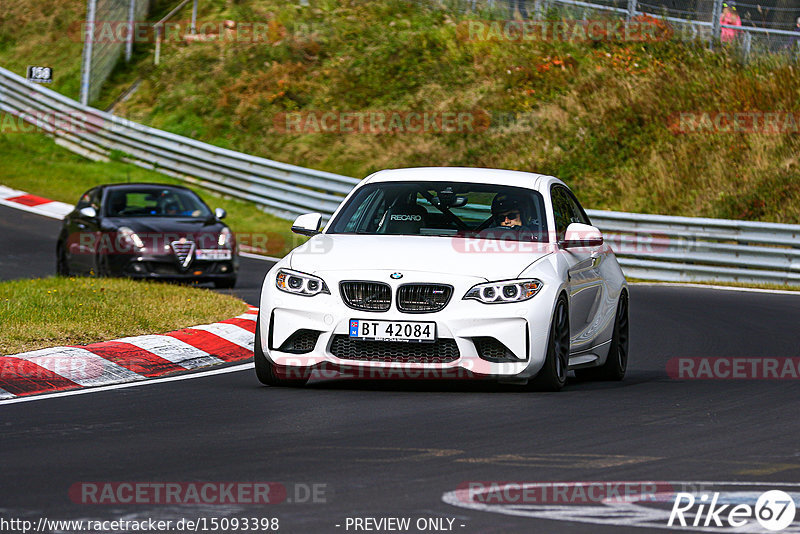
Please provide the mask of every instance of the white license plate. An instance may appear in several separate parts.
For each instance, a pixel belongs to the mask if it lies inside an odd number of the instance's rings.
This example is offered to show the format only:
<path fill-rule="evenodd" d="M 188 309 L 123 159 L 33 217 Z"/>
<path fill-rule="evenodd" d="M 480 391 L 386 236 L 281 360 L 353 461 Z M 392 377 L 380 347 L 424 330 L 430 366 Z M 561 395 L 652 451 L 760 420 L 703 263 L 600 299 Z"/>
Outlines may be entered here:
<path fill-rule="evenodd" d="M 231 251 L 223 249 L 198 249 L 196 252 L 196 259 L 201 260 L 210 260 L 214 261 L 229 260 L 231 259 Z"/>
<path fill-rule="evenodd" d="M 349 337 L 357 339 L 380 341 L 395 341 L 428 343 L 436 341 L 436 322 L 385 321 L 363 320 L 350 319 Z"/>

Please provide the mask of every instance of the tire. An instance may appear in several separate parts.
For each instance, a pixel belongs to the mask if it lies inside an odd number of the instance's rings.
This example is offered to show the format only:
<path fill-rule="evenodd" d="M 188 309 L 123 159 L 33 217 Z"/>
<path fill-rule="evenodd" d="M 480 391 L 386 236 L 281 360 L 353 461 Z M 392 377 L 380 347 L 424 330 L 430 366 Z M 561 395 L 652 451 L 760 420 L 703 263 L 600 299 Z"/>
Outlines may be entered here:
<path fill-rule="evenodd" d="M 237 278 L 228 278 L 230 279 L 216 280 L 212 283 L 216 289 L 230 289 L 234 288 Z"/>
<path fill-rule="evenodd" d="M 557 301 L 551 322 L 547 351 L 544 365 L 537 375 L 531 382 L 531 386 L 538 391 L 558 391 L 562 389 L 566 382 L 569 363 L 569 355 L 570 337 L 568 307 L 565 295 L 560 295 Z"/>
<path fill-rule="evenodd" d="M 606 362 L 600 367 L 576 370 L 576 376 L 582 380 L 622 381 L 626 373 L 628 358 L 629 336 L 628 305 L 628 296 L 624 290 L 620 296 L 617 308 L 611 344 Z"/>
<path fill-rule="evenodd" d="M 281 367 L 277 366 L 268 360 L 263 351 L 260 339 L 260 313 L 257 320 L 254 348 L 254 357 L 255 369 L 257 377 L 262 384 L 272 386 L 295 387 L 301 387 L 306 384 L 310 376 L 310 372 L 296 368 L 288 367 Z M 284 378 L 287 376 L 296 376 L 300 378 Z"/>
<path fill-rule="evenodd" d="M 96 270 L 96 276 L 102 278 L 111 277 L 112 275 L 110 267 L 109 262 L 108 256 L 104 255 L 97 255 L 95 260 Z"/>
<path fill-rule="evenodd" d="M 67 277 L 71 276 L 71 272 L 70 272 L 63 243 L 59 242 L 57 246 L 56 255 L 56 275 L 59 276 Z"/>

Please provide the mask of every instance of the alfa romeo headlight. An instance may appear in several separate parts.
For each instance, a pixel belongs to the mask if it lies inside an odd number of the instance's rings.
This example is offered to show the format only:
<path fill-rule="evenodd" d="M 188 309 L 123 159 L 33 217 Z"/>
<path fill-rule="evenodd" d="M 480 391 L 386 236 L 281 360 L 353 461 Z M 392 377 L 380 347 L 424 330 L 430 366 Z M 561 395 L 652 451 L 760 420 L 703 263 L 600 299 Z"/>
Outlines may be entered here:
<path fill-rule="evenodd" d="M 231 231 L 227 227 L 223 228 L 218 237 L 218 246 L 221 248 L 225 247 L 226 248 L 231 248 L 232 239 L 231 238 Z"/>
<path fill-rule="evenodd" d="M 118 230 L 118 236 L 123 244 L 130 244 L 134 247 L 138 249 L 143 249 L 145 245 L 141 237 L 130 228 L 122 226 Z"/>
<path fill-rule="evenodd" d="M 286 269 L 279 269 L 276 279 L 276 287 L 281 290 L 290 293 L 306 296 L 314 296 L 321 293 L 331 294 L 325 283 L 321 278 L 311 275 Z"/>
<path fill-rule="evenodd" d="M 488 304 L 518 302 L 528 300 L 537 294 L 543 285 L 541 281 L 537 279 L 525 279 L 523 280 L 514 280 L 498 281 L 479 284 L 472 287 L 465 295 L 463 299 L 473 299 Z"/>

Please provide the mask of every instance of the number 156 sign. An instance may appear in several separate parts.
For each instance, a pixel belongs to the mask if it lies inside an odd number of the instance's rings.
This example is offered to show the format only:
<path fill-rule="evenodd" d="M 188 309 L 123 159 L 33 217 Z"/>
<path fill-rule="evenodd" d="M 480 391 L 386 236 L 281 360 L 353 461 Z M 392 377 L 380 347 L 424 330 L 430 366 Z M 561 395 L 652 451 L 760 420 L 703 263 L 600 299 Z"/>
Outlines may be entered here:
<path fill-rule="evenodd" d="M 53 73 L 52 68 L 48 67 L 36 66 L 27 66 L 27 79 L 32 82 L 39 83 L 52 83 L 53 79 Z"/>

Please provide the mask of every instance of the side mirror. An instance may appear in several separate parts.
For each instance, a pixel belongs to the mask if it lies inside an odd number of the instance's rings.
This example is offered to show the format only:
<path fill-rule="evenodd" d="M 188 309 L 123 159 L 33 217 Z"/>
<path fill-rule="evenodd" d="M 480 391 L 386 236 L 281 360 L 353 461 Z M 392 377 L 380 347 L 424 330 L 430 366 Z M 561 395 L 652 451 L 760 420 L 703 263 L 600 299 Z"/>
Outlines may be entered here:
<path fill-rule="evenodd" d="M 95 208 L 94 207 L 88 206 L 89 207 L 82 208 L 79 212 L 82 216 L 87 217 L 85 218 L 93 219 L 97 217 L 97 212 Z"/>
<path fill-rule="evenodd" d="M 227 215 L 227 211 L 221 208 L 216 208 L 214 212 L 216 219 L 220 220 L 225 218 Z"/>
<path fill-rule="evenodd" d="M 587 247 L 594 247 L 602 245 L 604 241 L 602 234 L 598 228 L 589 225 L 578 223 L 571 223 L 566 230 L 564 240 L 559 241 L 559 246 L 562 248 Z"/>
<path fill-rule="evenodd" d="M 322 215 L 318 213 L 309 213 L 297 217 L 291 228 L 294 233 L 307 236 L 313 236 L 320 233 L 320 229 L 322 220 Z"/>

